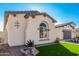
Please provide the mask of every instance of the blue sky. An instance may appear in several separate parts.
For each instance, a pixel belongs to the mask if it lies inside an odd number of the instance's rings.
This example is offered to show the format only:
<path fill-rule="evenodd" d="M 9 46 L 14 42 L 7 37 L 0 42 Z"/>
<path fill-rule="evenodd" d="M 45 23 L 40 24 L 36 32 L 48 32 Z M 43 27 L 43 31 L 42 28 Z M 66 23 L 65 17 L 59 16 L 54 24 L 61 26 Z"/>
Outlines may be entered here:
<path fill-rule="evenodd" d="M 33 10 L 37 10 L 41 12 L 45 12 L 49 14 L 51 16 L 56 20 L 59 22 L 57 23 L 63 23 L 71 21 L 74 21 L 76 23 L 76 27 L 79 27 L 79 4 L 77 3 L 72 4 L 74 3 L 67 4 L 69 3 L 56 3 L 58 4 L 54 3 L 46 3 L 40 4 L 42 3 L 38 4 L 40 3 L 35 4 L 37 3 L 33 4 L 35 3 L 27 3 L 29 4 L 25 3 L 26 4 L 22 3 L 0 3 L 0 31 L 4 30 L 3 29 L 4 17 L 4 12 L 7 11 L 22 11 Z"/>

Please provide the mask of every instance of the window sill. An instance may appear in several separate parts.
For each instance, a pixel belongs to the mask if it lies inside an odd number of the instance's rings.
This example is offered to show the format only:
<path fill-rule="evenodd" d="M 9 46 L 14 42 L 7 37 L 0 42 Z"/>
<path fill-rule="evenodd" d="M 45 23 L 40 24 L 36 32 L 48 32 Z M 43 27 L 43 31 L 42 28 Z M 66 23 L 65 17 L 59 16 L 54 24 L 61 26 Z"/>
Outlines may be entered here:
<path fill-rule="evenodd" d="M 50 39 L 47 38 L 43 38 L 38 41 L 46 41 Z"/>

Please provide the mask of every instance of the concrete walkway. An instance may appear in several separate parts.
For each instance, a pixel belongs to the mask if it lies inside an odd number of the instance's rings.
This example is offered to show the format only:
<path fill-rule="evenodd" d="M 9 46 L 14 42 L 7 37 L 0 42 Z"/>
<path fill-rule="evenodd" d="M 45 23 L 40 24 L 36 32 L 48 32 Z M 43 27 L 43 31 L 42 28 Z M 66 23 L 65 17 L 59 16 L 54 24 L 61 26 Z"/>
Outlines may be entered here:
<path fill-rule="evenodd" d="M 0 56 L 23 56 L 23 55 L 20 51 L 20 49 L 25 48 L 25 46 L 22 46 L 10 47 L 7 45 L 0 45 Z"/>

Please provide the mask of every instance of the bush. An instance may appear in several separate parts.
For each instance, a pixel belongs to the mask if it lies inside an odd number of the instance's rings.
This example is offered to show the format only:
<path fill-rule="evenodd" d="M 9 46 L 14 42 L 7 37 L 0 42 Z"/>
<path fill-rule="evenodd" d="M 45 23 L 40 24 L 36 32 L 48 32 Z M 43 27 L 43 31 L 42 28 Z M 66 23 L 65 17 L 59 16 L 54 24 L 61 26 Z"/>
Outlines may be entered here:
<path fill-rule="evenodd" d="M 26 46 L 29 47 L 34 47 L 34 41 L 30 40 L 27 40 Z"/>

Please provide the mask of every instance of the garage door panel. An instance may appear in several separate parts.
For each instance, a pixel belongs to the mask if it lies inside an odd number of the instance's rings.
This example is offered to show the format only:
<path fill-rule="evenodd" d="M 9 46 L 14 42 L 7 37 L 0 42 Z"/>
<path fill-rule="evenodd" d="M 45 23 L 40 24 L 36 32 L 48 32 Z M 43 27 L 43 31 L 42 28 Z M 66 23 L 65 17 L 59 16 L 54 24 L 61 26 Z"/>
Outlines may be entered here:
<path fill-rule="evenodd" d="M 63 39 L 71 39 L 71 31 L 63 31 Z"/>

